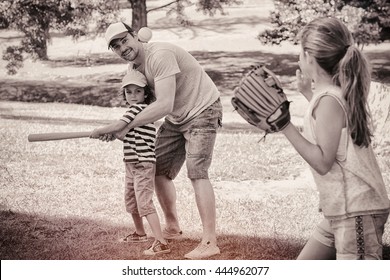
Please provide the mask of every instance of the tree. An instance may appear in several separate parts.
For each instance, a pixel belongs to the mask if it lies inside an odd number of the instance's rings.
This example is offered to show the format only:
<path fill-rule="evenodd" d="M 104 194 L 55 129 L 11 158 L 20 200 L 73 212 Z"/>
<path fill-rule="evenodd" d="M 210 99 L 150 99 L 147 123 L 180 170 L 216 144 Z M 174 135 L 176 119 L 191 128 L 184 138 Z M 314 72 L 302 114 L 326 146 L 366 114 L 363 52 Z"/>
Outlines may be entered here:
<path fill-rule="evenodd" d="M 9 28 L 13 28 L 22 32 L 24 36 L 19 46 L 11 46 L 7 47 L 3 54 L 3 59 L 8 61 L 7 68 L 9 74 L 15 74 L 19 68 L 23 67 L 23 61 L 26 54 L 33 59 L 48 60 L 47 46 L 51 39 L 50 30 L 63 31 L 66 35 L 70 35 L 76 39 L 82 35 L 85 35 L 89 23 L 93 18 L 97 32 L 108 25 L 105 23 L 111 18 L 115 16 L 115 12 L 118 8 L 117 1 L 109 1 L 109 5 L 103 0 L 83 0 L 79 1 L 67 0 L 3 0 L 0 6 L 1 19 L 8 24 Z"/>
<path fill-rule="evenodd" d="M 166 3 L 160 6 L 147 9 L 146 0 L 128 0 L 131 6 L 132 12 L 132 27 L 136 32 L 142 27 L 147 26 L 147 14 L 156 10 L 167 9 L 167 15 L 176 14 L 178 22 L 183 25 L 187 25 L 191 24 L 190 20 L 187 17 L 184 12 L 186 8 L 191 6 L 196 5 L 196 10 L 210 16 L 214 16 L 218 12 L 224 15 L 224 6 L 236 4 L 241 4 L 243 0 L 199 0 L 195 1 L 189 0 L 170 0 Z"/>
<path fill-rule="evenodd" d="M 20 31 L 25 35 L 19 46 L 10 46 L 3 52 L 3 59 L 8 61 L 7 68 L 9 74 L 16 74 L 17 70 L 23 66 L 23 61 L 26 55 L 34 59 L 44 60 L 48 60 L 47 50 L 47 46 L 51 39 L 50 30 L 56 30 L 70 36 L 76 39 L 85 34 L 89 28 L 89 24 L 93 22 L 95 26 L 95 34 L 103 32 L 107 26 L 109 22 L 117 21 L 119 6 L 119 0 L 113 0 L 109 1 L 103 0 L 3 0 L 0 4 L 0 27 L 6 27 L 13 28 Z M 235 4 L 240 4 L 242 0 L 166 0 L 170 2 L 147 10 L 146 0 L 126 0 L 130 3 L 132 11 L 132 27 L 137 31 L 142 27 L 147 25 L 147 13 L 161 9 L 167 9 L 167 13 L 171 14 L 175 13 L 180 24 L 190 24 L 190 22 L 184 14 L 184 10 L 189 6 L 196 5 L 197 10 L 212 16 L 218 12 L 224 14 L 223 6 Z"/>
<path fill-rule="evenodd" d="M 356 43 L 362 47 L 370 43 L 377 43 L 389 39 L 390 15 L 390 5 L 388 0 L 275 0 L 275 11 L 271 12 L 271 22 L 277 26 L 271 30 L 266 30 L 258 35 L 260 42 L 264 44 L 274 44 L 278 45 L 284 41 L 290 41 L 297 45 L 298 41 L 297 37 L 302 27 L 315 18 L 320 17 L 334 16 L 342 20 L 348 27 L 351 31 L 355 39 Z"/>

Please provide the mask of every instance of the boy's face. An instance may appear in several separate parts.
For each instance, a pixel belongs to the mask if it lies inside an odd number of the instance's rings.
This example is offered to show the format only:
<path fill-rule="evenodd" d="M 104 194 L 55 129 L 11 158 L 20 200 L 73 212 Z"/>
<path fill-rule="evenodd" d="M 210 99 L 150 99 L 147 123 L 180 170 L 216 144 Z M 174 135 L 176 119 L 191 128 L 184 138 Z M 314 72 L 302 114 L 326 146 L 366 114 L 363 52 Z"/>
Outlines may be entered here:
<path fill-rule="evenodd" d="M 138 103 L 144 103 L 145 99 L 145 92 L 144 88 L 133 84 L 129 85 L 127 85 L 124 89 L 125 93 L 125 97 L 128 104 L 131 105 Z"/>
<path fill-rule="evenodd" d="M 121 38 L 113 40 L 110 46 L 113 51 L 119 56 L 125 60 L 128 61 L 132 62 L 136 60 L 140 51 L 140 47 L 142 47 L 142 46 L 139 42 L 136 36 L 134 38 L 131 34 L 127 33 L 123 38 Z"/>

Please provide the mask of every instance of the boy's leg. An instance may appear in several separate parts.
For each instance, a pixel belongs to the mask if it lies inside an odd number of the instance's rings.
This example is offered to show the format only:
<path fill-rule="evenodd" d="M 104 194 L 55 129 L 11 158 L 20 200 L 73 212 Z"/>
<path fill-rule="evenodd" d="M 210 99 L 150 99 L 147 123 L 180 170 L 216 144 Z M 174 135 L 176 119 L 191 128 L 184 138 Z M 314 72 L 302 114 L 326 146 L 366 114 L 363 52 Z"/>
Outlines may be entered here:
<path fill-rule="evenodd" d="M 155 179 L 156 167 L 155 163 L 149 162 L 142 162 L 134 165 L 134 183 L 136 196 L 138 207 L 139 212 L 141 217 L 146 217 L 149 224 L 156 240 L 159 240 L 161 243 L 166 244 L 166 242 L 162 235 L 161 227 L 159 218 L 154 204 L 153 199 L 155 188 Z"/>
<path fill-rule="evenodd" d="M 138 213 L 136 214 L 131 213 L 132 218 L 134 223 L 135 231 L 137 234 L 141 236 L 146 235 L 145 228 L 144 230 L 143 220 Z"/>
<path fill-rule="evenodd" d="M 154 213 L 152 213 L 145 216 L 150 226 L 156 240 L 159 240 L 161 243 L 166 244 L 167 244 L 167 242 L 163 237 L 159 218 L 156 212 Z"/>
<path fill-rule="evenodd" d="M 124 197 L 126 210 L 131 216 L 134 223 L 135 231 L 139 236 L 143 236 L 146 235 L 145 230 L 143 223 L 142 217 L 139 215 L 138 208 L 134 186 L 134 180 L 132 164 L 130 163 L 125 163 L 125 188 Z M 128 240 L 128 237 L 124 238 Z"/>
<path fill-rule="evenodd" d="M 144 251 L 144 255 L 154 256 L 154 255 L 170 253 L 171 251 L 170 247 L 166 239 L 164 239 L 161 229 L 159 218 L 156 212 L 155 213 L 151 213 L 145 216 L 151 228 L 151 229 L 155 236 L 155 239 L 151 246 L 146 250 Z"/>

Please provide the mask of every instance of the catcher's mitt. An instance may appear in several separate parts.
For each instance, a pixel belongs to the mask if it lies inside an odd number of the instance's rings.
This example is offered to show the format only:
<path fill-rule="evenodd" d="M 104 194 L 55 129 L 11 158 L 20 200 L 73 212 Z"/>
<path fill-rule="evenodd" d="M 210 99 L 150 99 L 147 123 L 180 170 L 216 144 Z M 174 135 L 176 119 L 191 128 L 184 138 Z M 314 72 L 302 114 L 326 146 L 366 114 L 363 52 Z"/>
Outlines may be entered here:
<path fill-rule="evenodd" d="M 264 66 L 256 66 L 250 70 L 240 82 L 239 86 L 234 89 L 234 96 L 231 101 L 233 106 L 240 115 L 249 123 L 263 130 L 267 133 L 277 132 L 282 130 L 290 123 L 289 103 L 279 81 L 273 72 L 268 69 Z"/>

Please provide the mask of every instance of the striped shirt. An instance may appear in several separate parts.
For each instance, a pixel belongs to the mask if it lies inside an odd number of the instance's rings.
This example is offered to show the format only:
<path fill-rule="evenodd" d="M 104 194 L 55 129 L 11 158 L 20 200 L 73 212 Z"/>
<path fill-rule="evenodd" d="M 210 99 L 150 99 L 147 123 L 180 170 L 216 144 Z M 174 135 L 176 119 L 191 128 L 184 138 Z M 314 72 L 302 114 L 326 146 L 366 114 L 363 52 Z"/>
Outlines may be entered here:
<path fill-rule="evenodd" d="M 156 162 L 155 149 L 156 128 L 153 123 L 152 123 L 141 126 L 133 128 L 129 130 L 125 137 L 123 141 L 124 161 L 127 162 Z M 121 120 L 129 124 L 136 116 L 139 113 L 148 105 L 146 104 L 132 104 L 128 110 L 120 119 Z"/>

